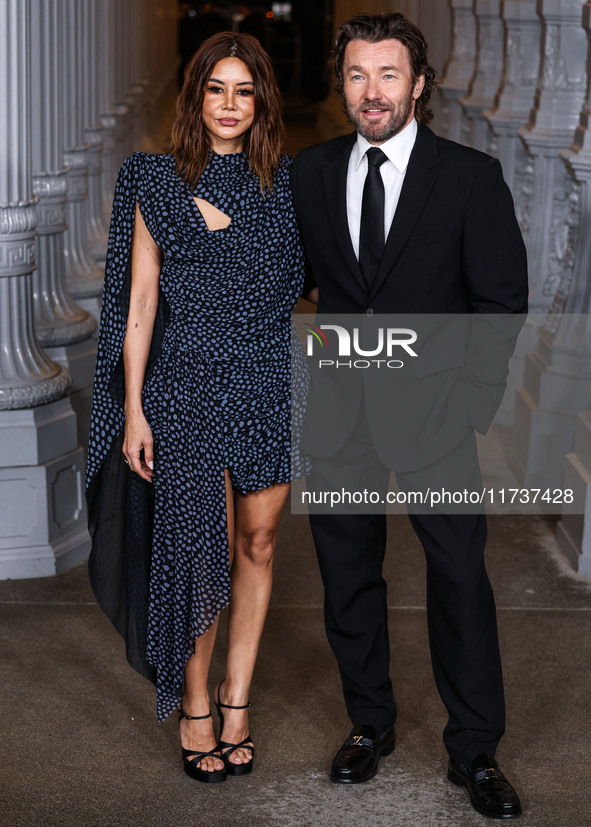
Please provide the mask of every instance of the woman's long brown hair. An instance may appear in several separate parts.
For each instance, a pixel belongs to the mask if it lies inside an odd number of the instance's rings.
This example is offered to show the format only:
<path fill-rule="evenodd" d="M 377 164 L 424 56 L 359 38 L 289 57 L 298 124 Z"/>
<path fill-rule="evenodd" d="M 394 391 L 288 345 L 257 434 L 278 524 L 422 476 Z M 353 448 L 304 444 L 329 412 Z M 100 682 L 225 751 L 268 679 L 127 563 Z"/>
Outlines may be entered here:
<path fill-rule="evenodd" d="M 281 114 L 281 99 L 270 58 L 252 35 L 223 32 L 207 38 L 186 67 L 184 83 L 178 99 L 176 118 L 172 128 L 170 151 L 176 161 L 177 171 L 193 190 L 207 163 L 211 148 L 202 117 L 202 104 L 207 84 L 211 78 L 215 65 L 224 58 L 237 58 L 245 64 L 253 77 L 255 109 L 253 124 L 244 137 L 243 151 L 249 160 L 250 169 L 258 176 L 262 192 L 266 188 L 271 189 L 278 166 L 284 130 Z"/>

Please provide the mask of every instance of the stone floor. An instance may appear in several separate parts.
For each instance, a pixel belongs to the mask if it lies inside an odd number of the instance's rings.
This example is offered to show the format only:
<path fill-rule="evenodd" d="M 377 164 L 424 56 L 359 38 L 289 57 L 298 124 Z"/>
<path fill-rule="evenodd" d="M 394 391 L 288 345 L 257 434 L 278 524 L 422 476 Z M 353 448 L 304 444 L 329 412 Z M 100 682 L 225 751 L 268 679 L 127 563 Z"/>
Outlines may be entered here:
<path fill-rule="evenodd" d="M 122 642 L 93 601 L 83 565 L 55 578 L 0 583 L 0 620 L 2 753 L 0 795 L 0 823 L 15 827 L 35 825 L 192 825 L 274 827 L 339 827 L 351 824 L 459 827 L 488 823 L 471 809 L 465 792 L 447 782 L 441 733 L 446 717 L 434 685 L 428 655 L 424 601 L 424 565 L 420 548 L 404 516 L 390 517 L 386 575 L 389 585 L 392 675 L 399 706 L 396 753 L 382 761 L 377 777 L 361 787 L 349 788 L 331 784 L 327 774 L 331 756 L 349 729 L 333 659 L 323 634 L 322 592 L 307 520 L 285 513 L 277 546 L 275 587 L 252 690 L 252 731 L 258 749 L 254 774 L 208 788 L 182 773 L 176 721 L 156 722 L 154 688 L 126 665 Z M 588 749 L 591 742 L 590 693 L 591 583 L 572 574 L 556 553 L 551 522 L 540 517 L 491 517 L 487 562 L 496 593 L 508 708 L 507 731 L 498 752 L 501 763 L 521 794 L 525 813 L 520 823 L 537 827 L 581 827 L 589 823 Z M 222 628 L 212 667 L 212 682 L 223 675 L 224 637 Z"/>
<path fill-rule="evenodd" d="M 274 593 L 252 688 L 251 728 L 258 749 L 254 774 L 209 787 L 189 779 L 182 771 L 176 721 L 156 722 L 154 687 L 127 667 L 122 642 L 95 604 L 83 565 L 53 579 L 0 582 L 1 739 L 0 824 L 15 827 L 134 825 L 216 827 L 343 827 L 357 823 L 378 827 L 469 827 L 491 822 L 471 810 L 466 793 L 445 780 L 446 761 L 441 735 L 446 717 L 432 678 L 427 646 L 423 555 L 404 515 L 389 517 L 389 546 L 385 569 L 389 587 L 392 675 L 399 707 L 396 751 L 381 763 L 378 775 L 365 785 L 350 788 L 331 784 L 327 773 L 332 756 L 349 729 L 336 668 L 323 633 L 322 591 L 307 519 L 285 512 L 277 549 Z M 591 823 L 588 757 L 591 735 L 590 698 L 591 582 L 573 574 L 559 557 L 554 540 L 555 521 L 548 517 L 491 517 L 487 561 L 496 594 L 508 708 L 507 731 L 499 749 L 498 759 L 521 795 L 524 807 L 523 827 L 582 827 Z M 288 151 L 317 138 L 304 110 L 289 134 Z M 212 683 L 224 674 L 224 619 L 211 671 Z"/>

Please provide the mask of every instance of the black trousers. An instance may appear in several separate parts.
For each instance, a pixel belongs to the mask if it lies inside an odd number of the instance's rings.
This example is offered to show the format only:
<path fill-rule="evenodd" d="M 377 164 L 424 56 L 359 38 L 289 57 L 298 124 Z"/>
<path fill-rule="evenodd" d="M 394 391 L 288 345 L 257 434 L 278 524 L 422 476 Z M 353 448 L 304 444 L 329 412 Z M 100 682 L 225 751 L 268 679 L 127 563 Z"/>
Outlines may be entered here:
<path fill-rule="evenodd" d="M 449 754 L 462 763 L 483 752 L 494 753 L 504 730 L 504 694 L 493 593 L 485 567 L 486 519 L 484 513 L 440 513 L 410 514 L 411 524 L 423 547 L 427 565 L 426 599 L 431 659 L 436 685 L 450 717 L 442 735 Z M 325 590 L 325 621 L 328 640 L 338 662 L 347 710 L 354 725 L 388 726 L 394 722 L 397 711 L 389 673 L 390 661 L 387 604 L 387 586 L 381 574 L 386 545 L 386 515 L 382 513 L 311 513 L 310 521 Z M 360 427 L 337 456 L 326 459 L 313 458 L 312 489 L 329 491 L 353 469 L 359 490 L 387 491 L 390 472 L 377 458 L 367 427 Z M 395 475 L 401 491 L 423 490 L 428 486 L 446 486 L 452 476 L 457 481 L 459 467 L 468 490 L 482 489 L 474 435 L 472 431 L 452 452 L 425 470 Z"/>

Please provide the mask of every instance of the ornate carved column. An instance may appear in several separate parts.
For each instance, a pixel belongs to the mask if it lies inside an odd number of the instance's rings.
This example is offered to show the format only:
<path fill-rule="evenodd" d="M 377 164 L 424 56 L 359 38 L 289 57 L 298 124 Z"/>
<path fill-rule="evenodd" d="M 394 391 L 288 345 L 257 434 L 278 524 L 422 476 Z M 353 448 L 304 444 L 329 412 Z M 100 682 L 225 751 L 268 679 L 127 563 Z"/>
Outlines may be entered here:
<path fill-rule="evenodd" d="M 570 363 L 567 368 L 571 385 L 581 382 L 580 411 L 574 425 L 574 445 L 566 457 L 563 472 L 563 484 L 574 489 L 577 502 L 586 502 L 584 513 L 570 513 L 566 507 L 557 531 L 557 540 L 562 550 L 576 569 L 591 576 L 591 396 L 589 392 L 591 385 L 591 283 L 589 269 L 591 258 L 591 234 L 585 230 L 578 234 L 573 269 L 566 272 L 557 292 L 552 310 L 564 313 L 556 326 L 556 340 L 570 356 Z M 588 228 L 591 220 L 591 2 L 587 2 L 583 9 L 583 23 L 589 40 L 588 59 L 588 90 L 573 143 L 570 148 L 561 151 L 561 156 L 580 187 L 580 215 L 581 227 Z"/>
<path fill-rule="evenodd" d="M 49 575 L 87 554 L 89 546 L 82 497 L 82 451 L 77 449 L 76 419 L 68 398 L 61 398 L 72 382 L 68 370 L 50 359 L 40 348 L 33 329 L 32 273 L 35 267 L 36 196 L 32 192 L 31 167 L 31 0 L 0 0 L 0 75 L 11 80 L 0 87 L 0 149 L 4 174 L 0 178 L 0 459 L 0 578 Z"/>
<path fill-rule="evenodd" d="M 444 68 L 451 54 L 451 10 L 448 3 L 437 0 L 422 0 L 422 2 L 414 2 L 407 13 L 409 17 L 417 23 L 422 31 L 429 46 L 429 61 L 437 72 L 437 79 L 440 80 L 443 74 Z M 434 113 L 434 118 L 430 126 L 437 134 L 442 134 L 443 124 L 443 100 L 439 92 L 439 87 L 436 88 L 431 100 L 431 107 Z M 398 3 L 394 7 L 399 10 Z"/>
<path fill-rule="evenodd" d="M 93 257 L 100 263 L 104 263 L 108 239 L 108 227 L 104 221 L 102 212 L 101 189 L 103 144 L 105 129 L 101 122 L 97 99 L 103 68 L 98 61 L 98 54 L 96 33 L 99 22 L 101 9 L 97 0 L 83 0 L 81 9 L 82 13 L 83 47 L 82 54 L 83 104 L 83 138 L 89 146 L 88 157 L 88 247 Z"/>
<path fill-rule="evenodd" d="M 95 342 L 91 337 L 97 327 L 96 317 L 75 303 L 66 286 L 64 238 L 66 223 L 67 168 L 62 167 L 64 139 L 62 109 L 64 32 L 62 27 L 64 16 L 64 0 L 33 0 L 33 54 L 37 56 L 33 64 L 33 110 L 32 141 L 35 190 L 40 198 L 38 209 L 39 218 L 38 237 L 39 269 L 34 280 L 37 317 L 36 322 L 37 335 L 51 358 L 69 369 L 73 379 L 70 395 L 70 402 L 76 414 L 79 444 L 85 446 L 87 442 L 91 392 L 96 354 Z M 80 47 L 86 53 L 89 29 Z M 82 73 L 83 88 L 87 87 L 86 73 Z M 92 95 L 89 90 L 84 96 L 85 101 Z"/>
<path fill-rule="evenodd" d="M 578 197 L 576 185 L 559 156 L 559 150 L 570 145 L 578 121 L 586 90 L 586 36 L 581 24 L 582 0 L 540 0 L 538 10 L 542 20 L 543 57 L 539 83 L 529 125 L 519 130 L 533 163 L 533 180 L 524 182 L 523 189 L 516 193 L 519 211 L 529 230 L 527 240 L 531 278 L 530 309 L 535 313 L 546 312 L 550 307 L 563 269 L 568 266 L 578 223 Z"/>
<path fill-rule="evenodd" d="M 115 103 L 113 111 L 116 120 L 115 145 L 116 172 L 123 161 L 130 153 L 130 139 L 132 116 L 129 101 L 125 98 L 128 90 L 126 83 L 126 74 L 128 62 L 128 41 L 130 34 L 127 25 L 127 4 L 123 4 L 115 0 L 114 9 L 115 37 L 113 43 L 115 48 L 113 57 L 115 69 L 114 77 L 115 83 Z"/>
<path fill-rule="evenodd" d="M 82 53 L 85 47 L 81 5 L 77 0 L 62 0 L 62 27 L 64 35 L 62 108 L 65 152 L 65 161 L 68 167 L 68 229 L 65 234 L 65 254 L 68 285 L 73 295 L 85 309 L 89 310 L 98 318 L 100 311 L 100 300 L 104 271 L 93 258 L 88 246 L 88 186 L 89 144 L 84 142 L 83 125 L 83 97 L 86 92 L 82 86 Z"/>
<path fill-rule="evenodd" d="M 476 0 L 474 8 L 477 20 L 477 47 L 476 66 L 468 94 L 459 99 L 467 115 L 462 142 L 482 151 L 487 151 L 490 147 L 491 132 L 487 121 L 482 114 L 493 105 L 503 73 L 504 51 L 504 30 L 500 14 L 501 0 Z"/>
<path fill-rule="evenodd" d="M 518 129 L 527 123 L 534 100 L 539 71 L 541 39 L 541 22 L 536 12 L 537 0 L 505 0 L 502 4 L 502 15 L 506 31 L 506 53 L 504 73 L 496 106 L 485 112 L 484 116 L 491 128 L 491 142 L 487 151 L 499 158 L 502 164 L 504 176 L 515 197 L 520 192 L 520 198 L 516 203 L 517 216 L 525 239 L 529 231 L 530 203 L 527 199 L 532 194 L 533 162 L 518 134 Z M 505 395 L 496 419 L 501 424 L 512 425 L 516 389 L 523 384 L 524 354 L 519 352 L 513 356 Z"/>
<path fill-rule="evenodd" d="M 141 0 L 131 0 L 130 28 L 132 33 L 130 48 L 130 82 L 129 95 L 131 96 L 133 117 L 132 122 L 132 151 L 141 149 L 145 123 L 145 114 L 146 106 L 145 97 L 146 87 L 142 74 L 140 47 L 140 42 L 142 34 L 142 22 L 143 12 L 141 6 Z"/>
<path fill-rule="evenodd" d="M 536 12 L 537 0 L 504 0 L 501 11 L 506 31 L 506 51 L 504 72 L 499 96 L 496 105 L 483 113 L 494 134 L 494 145 L 489 147 L 501 162 L 505 179 L 514 194 L 521 185 L 529 159 L 522 141 L 517 134 L 517 130 L 528 122 L 535 95 L 540 62 L 541 22 Z M 524 216 L 517 216 L 523 221 Z"/>
<path fill-rule="evenodd" d="M 61 64 L 62 38 L 60 14 L 61 0 L 32 0 L 32 52 L 37 58 L 32 62 L 31 139 L 31 164 L 33 172 L 33 189 L 39 200 L 37 204 L 37 245 L 38 267 L 33 276 L 33 299 L 36 335 L 40 343 L 46 347 L 71 344 L 89 337 L 96 330 L 97 322 L 93 316 L 78 306 L 70 295 L 66 285 L 64 253 L 64 233 L 66 229 L 67 170 L 63 165 L 63 131 L 59 112 L 61 81 Z"/>
<path fill-rule="evenodd" d="M 541 64 L 534 103 L 527 126 L 519 129 L 518 134 L 527 152 L 525 165 L 516 169 L 515 191 L 516 208 L 528 251 L 530 278 L 530 316 L 517 345 L 512 367 L 516 373 L 511 385 L 526 385 L 525 356 L 538 348 L 538 327 L 551 305 L 563 274 L 572 270 L 579 217 L 579 187 L 559 156 L 560 149 L 570 144 L 577 124 L 585 93 L 586 77 L 586 36 L 581 24 L 582 0 L 538 0 L 537 10 L 542 26 Z M 515 408 L 520 407 L 519 417 L 521 445 L 517 446 L 514 467 L 517 474 L 526 474 L 529 462 L 526 449 L 530 420 L 525 408 L 529 408 L 531 402 L 521 390 L 515 400 Z M 510 405 L 511 396 L 504 401 L 504 411 Z M 529 380 L 535 381 L 535 370 Z"/>
<path fill-rule="evenodd" d="M 69 372 L 50 360 L 40 348 L 33 329 L 32 273 L 36 267 L 35 248 L 37 196 L 33 194 L 31 180 L 31 122 L 30 67 L 24 52 L 30 50 L 31 0 L 4 0 L 0 5 L 0 37 L 5 46 L 0 52 L 0 75 L 12 81 L 1 85 L 0 94 L 0 147 L 5 159 L 2 165 L 4 172 L 0 181 L 0 410 L 9 410 L 47 403 L 62 396 L 71 384 Z"/>
<path fill-rule="evenodd" d="M 459 101 L 468 91 L 474 71 L 476 52 L 476 19 L 473 12 L 473 0 L 450 0 L 452 19 L 452 48 L 451 55 L 445 67 L 439 92 L 443 101 L 440 120 L 437 131 L 443 136 L 462 143 L 464 134 L 465 112 Z"/>
<path fill-rule="evenodd" d="M 97 65 L 98 65 L 97 76 L 99 82 L 97 86 L 97 106 L 103 133 L 102 167 L 100 200 L 101 204 L 101 214 L 106 227 L 109 223 L 116 172 L 118 168 L 115 156 L 115 134 L 117 123 L 114 113 L 115 94 L 114 83 L 115 66 L 113 60 L 115 29 L 113 18 L 113 3 L 109 0 L 105 0 L 101 5 L 96 31 Z"/>
<path fill-rule="evenodd" d="M 525 141 L 536 151 L 535 161 L 541 189 L 534 191 L 535 203 L 544 196 L 550 201 L 546 216 L 533 205 L 531 243 L 543 244 L 549 265 L 540 273 L 535 300 L 538 308 L 548 305 L 551 313 L 540 317 L 539 327 L 529 325 L 530 336 L 537 332 L 537 343 L 526 355 L 523 385 L 516 396 L 512 459 L 513 468 L 526 485 L 547 484 L 558 487 L 563 485 L 564 456 L 572 450 L 577 415 L 591 406 L 591 356 L 589 314 L 589 266 L 590 241 L 588 232 L 576 233 L 577 226 L 586 227 L 591 219 L 591 165 L 587 134 L 588 106 L 579 101 L 580 123 L 575 133 L 576 119 L 565 107 L 580 98 L 580 75 L 586 68 L 587 37 L 580 25 L 576 37 L 571 29 L 575 14 L 574 2 L 568 18 L 561 3 L 561 16 L 555 3 L 551 10 L 543 3 L 547 29 L 543 83 L 537 97 L 539 120 L 523 132 Z M 534 233 L 536 217 L 545 221 L 549 236 L 547 240 Z M 558 142 L 568 145 L 574 137 L 572 148 L 558 153 Z M 560 20 L 567 26 L 566 32 L 556 31 Z M 579 34 L 583 35 L 585 50 L 581 56 Z M 573 124 L 570 136 L 563 125 Z M 541 267 L 539 255 L 534 260 L 534 266 Z M 549 147 L 553 147 L 556 157 L 550 155 Z M 586 8 L 586 26 L 590 16 Z"/>

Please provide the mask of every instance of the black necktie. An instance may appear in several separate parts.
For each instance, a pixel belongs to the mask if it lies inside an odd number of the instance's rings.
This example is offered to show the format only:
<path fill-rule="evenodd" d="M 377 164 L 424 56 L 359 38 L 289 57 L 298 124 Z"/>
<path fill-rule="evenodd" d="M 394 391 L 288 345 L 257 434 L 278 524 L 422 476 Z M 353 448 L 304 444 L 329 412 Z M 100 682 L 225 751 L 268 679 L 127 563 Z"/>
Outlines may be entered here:
<path fill-rule="evenodd" d="M 380 166 L 387 160 L 387 156 L 378 147 L 372 147 L 367 151 L 368 169 L 363 191 L 361 217 L 359 253 L 359 261 L 367 286 L 371 289 L 383 254 L 385 245 L 384 224 L 384 187 L 380 170 Z"/>

